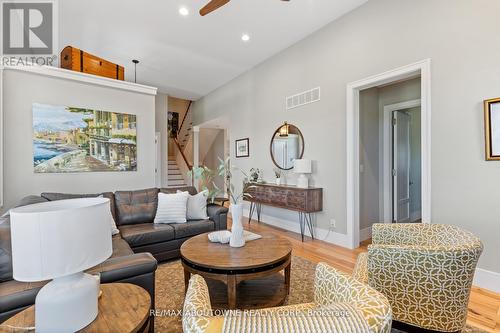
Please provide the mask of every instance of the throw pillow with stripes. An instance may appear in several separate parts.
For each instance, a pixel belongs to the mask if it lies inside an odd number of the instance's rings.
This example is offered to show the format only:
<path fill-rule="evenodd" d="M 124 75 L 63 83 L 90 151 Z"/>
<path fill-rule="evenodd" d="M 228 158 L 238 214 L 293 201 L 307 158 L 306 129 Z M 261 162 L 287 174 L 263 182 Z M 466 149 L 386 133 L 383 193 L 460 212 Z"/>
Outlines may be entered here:
<path fill-rule="evenodd" d="M 190 195 L 186 192 L 185 192 L 171 194 L 161 193 L 158 194 L 158 205 L 154 223 L 187 223 L 187 202 Z"/>

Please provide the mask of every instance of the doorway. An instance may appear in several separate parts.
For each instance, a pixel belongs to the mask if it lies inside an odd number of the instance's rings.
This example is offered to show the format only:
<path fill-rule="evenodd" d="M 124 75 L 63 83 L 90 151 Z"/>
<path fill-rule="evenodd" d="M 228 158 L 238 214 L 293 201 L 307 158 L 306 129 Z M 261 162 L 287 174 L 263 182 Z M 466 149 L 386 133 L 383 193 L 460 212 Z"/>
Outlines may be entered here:
<path fill-rule="evenodd" d="M 361 215 L 360 206 L 362 202 L 361 191 L 363 173 L 367 172 L 365 163 L 362 159 L 360 109 L 362 102 L 360 98 L 361 92 L 373 88 L 377 88 L 416 78 L 420 78 L 419 116 L 420 124 L 420 146 L 421 151 L 420 162 L 420 210 L 421 222 L 430 224 L 431 208 L 430 192 L 431 184 L 430 169 L 431 147 L 430 121 L 431 117 L 431 74 L 430 70 L 431 60 L 427 59 L 419 62 L 360 80 L 347 85 L 346 132 L 347 170 L 346 195 L 346 209 L 347 231 L 345 242 L 351 249 L 359 246 L 362 230 L 360 226 Z M 379 181 L 378 209 L 379 215 L 373 222 L 392 222 L 394 213 L 393 207 L 394 201 L 392 193 L 394 189 L 393 184 L 392 151 L 388 153 L 388 149 L 383 149 L 383 158 L 379 158 L 378 172 L 380 176 Z M 392 144 L 392 130 L 387 133 L 384 129 L 388 126 L 391 130 L 391 120 L 395 111 L 403 111 L 415 106 L 400 107 L 392 110 L 389 114 L 389 122 L 380 122 L 380 129 L 384 135 L 379 137 L 378 147 L 385 147 Z M 384 108 L 383 116 L 378 119 L 385 119 L 387 113 Z M 411 212 L 407 211 L 408 218 L 412 220 Z M 409 206 L 403 206 L 399 208 L 404 214 L 404 208 Z M 407 193 L 413 186 L 408 184 Z M 400 178 L 400 182 L 404 182 L 405 178 Z M 408 205 L 411 207 L 411 197 Z M 411 178 L 409 171 L 407 178 Z M 385 164 L 389 161 L 389 167 Z M 404 193 L 404 187 L 400 193 Z"/>
<path fill-rule="evenodd" d="M 392 189 L 391 222 L 396 223 L 410 223 L 421 222 L 421 125 L 420 106 L 409 109 L 405 109 L 393 111 L 391 120 L 392 130 L 391 155 L 392 169 L 391 167 Z"/>

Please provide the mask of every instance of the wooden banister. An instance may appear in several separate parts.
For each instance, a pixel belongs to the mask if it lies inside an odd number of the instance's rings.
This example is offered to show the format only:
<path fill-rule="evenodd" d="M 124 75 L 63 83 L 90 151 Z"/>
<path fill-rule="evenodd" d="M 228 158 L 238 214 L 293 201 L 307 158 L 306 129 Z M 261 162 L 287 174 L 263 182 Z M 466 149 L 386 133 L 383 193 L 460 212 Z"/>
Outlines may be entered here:
<path fill-rule="evenodd" d="M 183 159 L 186 165 L 190 171 L 194 168 L 193 167 L 188 161 L 185 155 L 177 138 L 174 138 L 173 140 L 179 151 L 180 152 Z"/>
<path fill-rule="evenodd" d="M 191 108 L 192 102 L 193 101 L 189 101 L 189 103 L 186 111 L 183 118 L 180 126 L 177 132 L 177 137 L 178 139 L 179 135 L 181 132 L 186 119 Z"/>

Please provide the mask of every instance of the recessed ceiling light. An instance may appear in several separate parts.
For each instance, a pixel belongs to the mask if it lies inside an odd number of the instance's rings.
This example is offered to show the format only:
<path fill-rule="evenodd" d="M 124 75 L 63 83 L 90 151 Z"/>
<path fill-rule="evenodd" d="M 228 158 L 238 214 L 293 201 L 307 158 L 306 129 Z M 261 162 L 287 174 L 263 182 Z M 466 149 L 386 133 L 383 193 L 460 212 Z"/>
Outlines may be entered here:
<path fill-rule="evenodd" d="M 189 15 L 189 11 L 188 8 L 184 7 L 180 7 L 179 10 L 179 14 L 183 16 L 185 16 Z"/>
<path fill-rule="evenodd" d="M 248 34 L 244 34 L 241 36 L 241 40 L 245 42 L 248 42 L 250 40 L 250 36 Z"/>

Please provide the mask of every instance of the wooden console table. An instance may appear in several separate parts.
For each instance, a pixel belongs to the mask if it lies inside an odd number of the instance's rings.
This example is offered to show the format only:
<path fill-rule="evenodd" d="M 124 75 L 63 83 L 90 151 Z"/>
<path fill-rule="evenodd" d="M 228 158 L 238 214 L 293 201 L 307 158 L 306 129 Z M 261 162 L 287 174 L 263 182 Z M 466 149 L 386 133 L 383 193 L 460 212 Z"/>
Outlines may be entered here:
<path fill-rule="evenodd" d="M 245 199 L 251 203 L 249 217 L 250 222 L 254 212 L 257 213 L 258 222 L 260 222 L 262 207 L 264 205 L 295 211 L 299 212 L 299 218 L 302 240 L 304 242 L 304 233 L 307 225 L 312 238 L 314 239 L 314 230 L 312 220 L 312 214 L 322 211 L 323 207 L 323 189 L 310 187 L 305 189 L 294 186 L 286 185 L 262 184 L 257 183 L 247 191 L 252 196 Z"/>

